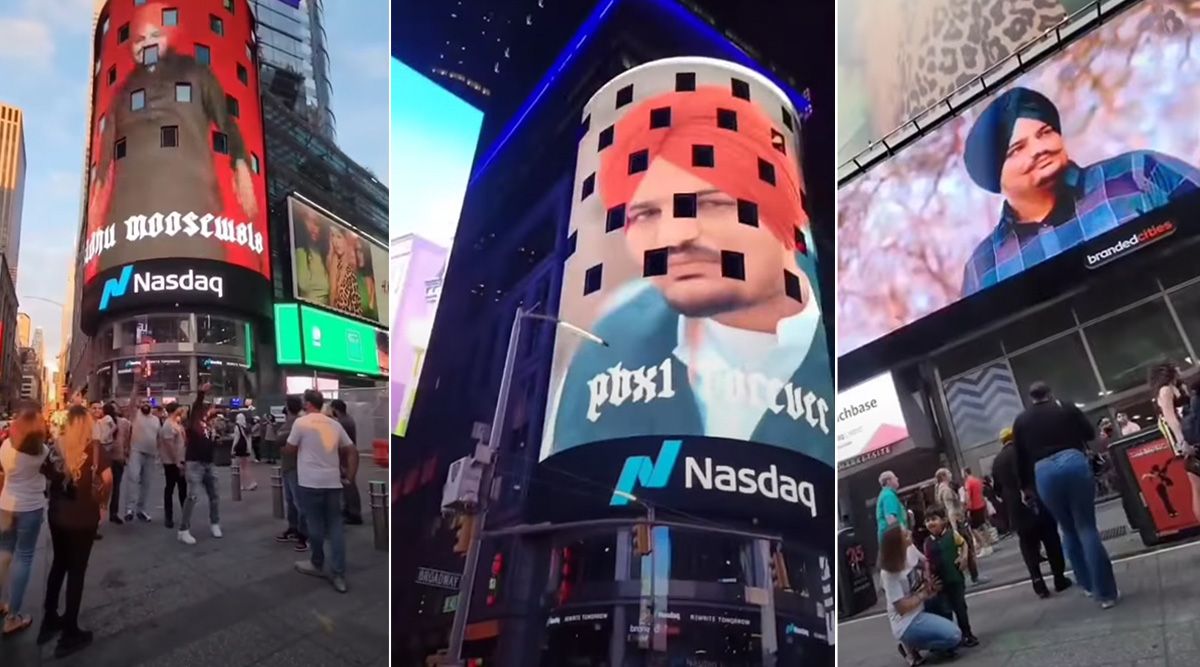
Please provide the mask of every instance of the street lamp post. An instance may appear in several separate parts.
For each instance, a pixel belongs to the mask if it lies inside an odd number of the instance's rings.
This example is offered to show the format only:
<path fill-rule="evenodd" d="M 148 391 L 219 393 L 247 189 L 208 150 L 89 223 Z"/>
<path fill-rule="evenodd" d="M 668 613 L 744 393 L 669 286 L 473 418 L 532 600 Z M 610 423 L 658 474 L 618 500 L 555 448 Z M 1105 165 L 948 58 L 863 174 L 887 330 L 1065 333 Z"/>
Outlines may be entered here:
<path fill-rule="evenodd" d="M 496 457 L 499 451 L 501 435 L 508 402 L 522 327 L 522 320 L 529 319 L 551 322 L 574 334 L 597 344 L 607 347 L 608 343 L 591 332 L 552 316 L 530 312 L 518 307 L 512 326 L 494 414 L 488 440 L 488 457 L 482 469 L 475 532 L 469 544 L 459 588 L 459 598 L 452 625 L 447 654 L 448 665 L 462 667 L 462 652 L 466 627 L 481 547 L 483 530 L 485 526 L 494 474 Z"/>

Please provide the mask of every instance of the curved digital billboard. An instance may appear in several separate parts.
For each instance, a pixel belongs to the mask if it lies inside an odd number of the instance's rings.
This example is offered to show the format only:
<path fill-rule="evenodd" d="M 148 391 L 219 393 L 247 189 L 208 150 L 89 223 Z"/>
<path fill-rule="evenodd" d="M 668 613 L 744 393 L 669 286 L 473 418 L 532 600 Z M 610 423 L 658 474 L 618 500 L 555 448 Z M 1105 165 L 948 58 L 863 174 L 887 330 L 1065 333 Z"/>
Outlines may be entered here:
<path fill-rule="evenodd" d="M 185 3 L 108 1 L 96 26 L 87 207 L 81 261 L 85 295 L 102 287 L 98 277 L 147 261 L 173 258 L 233 265 L 265 282 L 270 276 L 263 155 L 263 135 L 252 15 L 247 1 L 201 0 Z"/>
<path fill-rule="evenodd" d="M 714 465 L 769 473 L 774 458 L 787 455 L 792 491 L 773 498 L 788 512 L 806 495 L 794 487 L 832 477 L 834 415 L 831 365 L 827 353 L 800 159 L 800 119 L 787 95 L 755 71 L 726 61 L 690 57 L 661 60 L 631 69 L 603 86 L 586 106 L 578 155 L 559 317 L 604 339 L 604 347 L 565 333 L 557 335 L 541 457 L 562 464 L 604 456 L 654 461 L 664 440 L 679 442 L 680 461 L 719 442 L 724 453 Z"/>
<path fill-rule="evenodd" d="M 838 191 L 838 355 L 849 352 L 956 302 L 986 290 L 1034 266 L 1097 240 L 1098 247 L 1088 251 L 1101 259 L 1164 233 L 1136 228 L 1119 235 L 1115 230 L 1200 191 L 1200 136 L 1194 130 L 1195 109 L 1200 102 L 1200 60 L 1189 46 L 1200 34 L 1200 18 L 1185 0 L 1146 0 L 1125 10 L 959 117 L 953 118 Z"/>

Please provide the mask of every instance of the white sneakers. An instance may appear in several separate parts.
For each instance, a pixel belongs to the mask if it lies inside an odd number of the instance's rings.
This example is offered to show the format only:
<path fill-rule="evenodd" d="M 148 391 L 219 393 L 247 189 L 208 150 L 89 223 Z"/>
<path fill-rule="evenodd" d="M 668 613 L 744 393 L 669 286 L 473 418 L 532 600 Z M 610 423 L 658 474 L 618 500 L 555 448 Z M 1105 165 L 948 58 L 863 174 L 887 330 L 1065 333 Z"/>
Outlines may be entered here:
<path fill-rule="evenodd" d="M 190 530 L 180 530 L 177 534 L 178 541 L 187 545 L 195 545 L 197 542 L 195 538 L 191 533 Z M 223 533 L 218 523 L 210 526 L 212 536 L 219 539 L 223 537 Z"/>

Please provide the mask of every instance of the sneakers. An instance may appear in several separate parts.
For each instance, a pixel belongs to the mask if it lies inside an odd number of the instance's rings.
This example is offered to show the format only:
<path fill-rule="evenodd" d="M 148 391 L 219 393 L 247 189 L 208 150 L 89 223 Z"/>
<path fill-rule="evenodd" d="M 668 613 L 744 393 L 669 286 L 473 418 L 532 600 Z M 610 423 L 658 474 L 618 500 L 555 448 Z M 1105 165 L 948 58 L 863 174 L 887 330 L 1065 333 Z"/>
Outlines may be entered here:
<path fill-rule="evenodd" d="M 1060 593 L 1065 591 L 1071 588 L 1075 584 L 1070 578 L 1064 577 L 1063 580 L 1055 582 L 1055 590 Z"/>
<path fill-rule="evenodd" d="M 252 491 L 257 490 L 258 486 L 257 482 L 255 482 L 248 486 L 243 486 L 242 489 L 244 491 Z"/>
<path fill-rule="evenodd" d="M 294 547 L 294 551 L 299 552 L 306 552 L 310 549 L 306 539 L 298 539 Z"/>
<path fill-rule="evenodd" d="M 274 538 L 276 542 L 282 543 L 286 543 L 291 542 L 297 539 L 295 534 L 289 527 L 289 529 L 278 535 Z"/>
<path fill-rule="evenodd" d="M 144 523 L 148 523 L 152 521 L 152 519 L 150 515 L 143 511 L 144 512 L 137 512 L 137 517 L 140 521 Z"/>
<path fill-rule="evenodd" d="M 192 535 L 189 530 L 180 530 L 177 535 L 177 540 L 187 545 L 196 545 L 196 540 Z"/>
<path fill-rule="evenodd" d="M 134 513 L 131 511 L 127 511 L 124 516 L 124 523 L 132 523 L 134 519 Z"/>
<path fill-rule="evenodd" d="M 300 573 L 320 578 L 325 578 L 326 575 L 323 569 L 317 567 L 308 560 L 302 560 L 295 563 L 295 569 Z"/>
<path fill-rule="evenodd" d="M 969 648 L 977 647 L 980 644 L 979 639 L 972 635 L 964 637 L 961 643 L 961 646 Z"/>
<path fill-rule="evenodd" d="M 344 594 L 348 592 L 348 587 L 344 577 L 342 576 L 334 576 L 332 579 L 332 587 L 338 592 Z"/>
<path fill-rule="evenodd" d="M 223 537 L 223 533 L 219 524 L 212 524 L 210 528 L 211 533 L 213 537 L 218 539 Z"/>
<path fill-rule="evenodd" d="M 109 521 L 110 519 L 110 523 L 117 525 L 121 525 L 125 523 L 121 518 L 121 517 L 115 514 L 110 514 Z"/>

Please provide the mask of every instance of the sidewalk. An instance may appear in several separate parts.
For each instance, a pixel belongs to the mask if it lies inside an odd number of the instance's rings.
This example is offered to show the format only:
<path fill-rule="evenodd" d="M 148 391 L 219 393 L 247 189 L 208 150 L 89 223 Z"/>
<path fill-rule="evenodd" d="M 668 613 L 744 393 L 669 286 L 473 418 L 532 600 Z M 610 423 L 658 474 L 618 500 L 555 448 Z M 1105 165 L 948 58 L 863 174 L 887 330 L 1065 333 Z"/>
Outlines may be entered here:
<path fill-rule="evenodd" d="M 1200 665 L 1200 577 L 1195 576 L 1200 562 L 1200 543 L 1189 543 L 1127 558 L 1113 564 L 1123 598 L 1114 609 L 1105 611 L 1076 589 L 1040 601 L 1026 582 L 967 595 L 971 624 L 982 645 L 973 649 L 963 649 L 954 664 L 975 667 L 1179 667 Z M 882 667 L 903 665 L 885 617 L 871 616 L 839 624 L 837 640 L 839 667 Z"/>
<path fill-rule="evenodd" d="M 254 466 L 259 488 L 236 502 L 231 499 L 230 468 L 218 468 L 223 540 L 209 534 L 207 502 L 202 491 L 194 514 L 192 531 L 199 543 L 189 547 L 177 542 L 175 532 L 162 526 L 162 467 L 156 469 L 149 508 L 154 522 L 120 526 L 104 523 L 90 560 L 80 624 L 96 633 L 94 645 L 64 660 L 53 660 L 53 642 L 41 648 L 35 644 L 51 551 L 48 527 L 43 530 L 24 607 L 34 618 L 34 627 L 16 637 L 0 641 L 0 666 L 29 667 L 45 664 L 69 666 L 137 665 L 183 667 L 194 665 L 228 667 L 290 665 L 386 665 L 388 645 L 388 561 L 386 552 L 374 550 L 367 482 L 388 477 L 364 456 L 358 480 L 361 486 L 365 526 L 347 526 L 348 595 L 337 594 L 327 582 L 302 575 L 293 570 L 294 561 L 308 557 L 272 540 L 287 524 L 273 518 L 268 465 Z"/>

